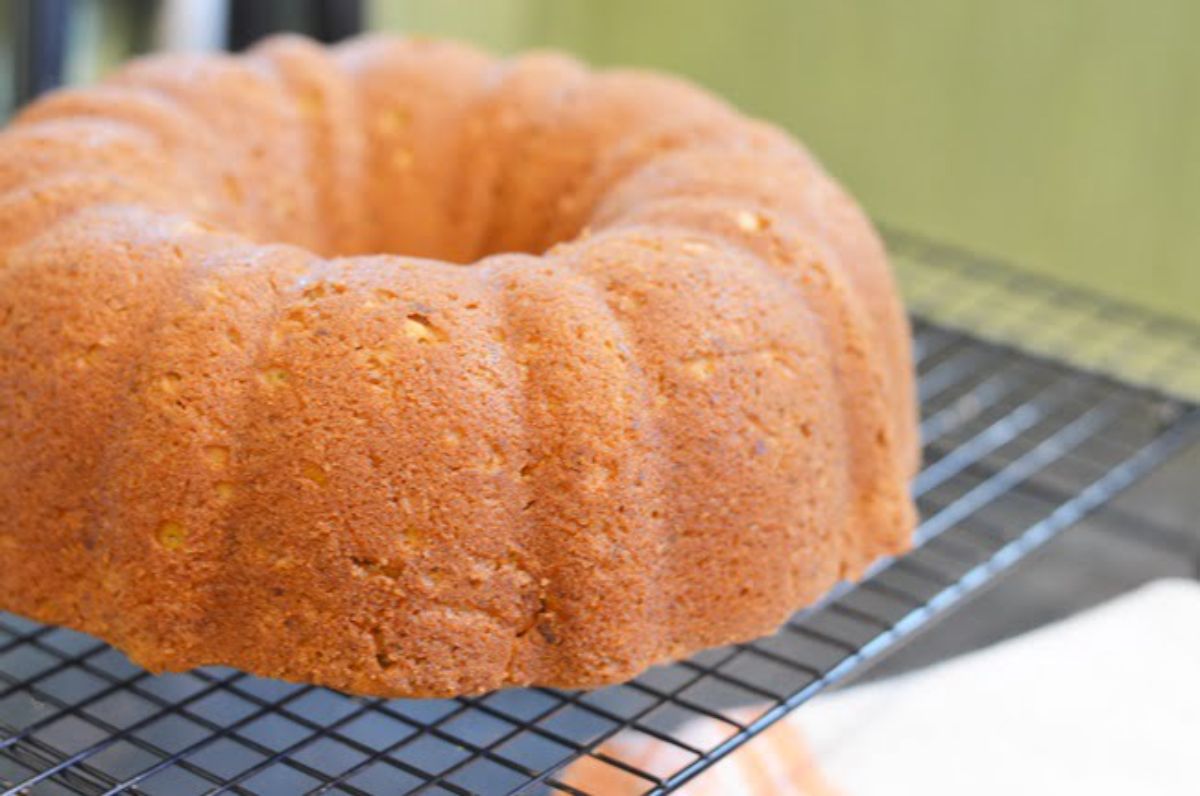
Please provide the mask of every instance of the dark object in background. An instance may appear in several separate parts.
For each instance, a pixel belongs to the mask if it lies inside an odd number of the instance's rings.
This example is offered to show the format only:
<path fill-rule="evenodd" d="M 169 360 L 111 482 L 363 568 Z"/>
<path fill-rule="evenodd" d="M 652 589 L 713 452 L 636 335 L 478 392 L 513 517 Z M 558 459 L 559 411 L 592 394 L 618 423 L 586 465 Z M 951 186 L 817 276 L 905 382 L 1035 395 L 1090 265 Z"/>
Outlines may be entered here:
<path fill-rule="evenodd" d="M 362 30 L 363 24 L 362 0 L 314 0 L 316 23 L 314 36 L 324 43 L 332 43 L 356 34 Z"/>
<path fill-rule="evenodd" d="M 12 44 L 12 92 L 0 90 L 0 118 L 65 82 L 74 22 L 86 22 L 77 18 L 78 0 L 9 0 L 0 6 L 0 51 L 6 40 Z M 268 34 L 286 31 L 305 34 L 326 43 L 332 43 L 359 33 L 365 24 L 363 0 L 229 0 L 226 46 L 231 50 L 242 50 Z M 127 20 L 129 24 L 122 26 L 129 56 L 155 49 L 154 20 L 164 5 L 163 0 L 107 0 L 101 7 L 102 16 Z"/>
<path fill-rule="evenodd" d="M 332 43 L 357 33 L 363 28 L 362 0 L 231 0 L 229 12 L 229 29 L 228 48 L 234 51 L 242 50 L 266 35 L 282 31 L 305 33 L 325 43 Z"/>
<path fill-rule="evenodd" d="M 11 0 L 12 7 L 16 61 L 14 72 L 16 84 L 14 95 L 15 105 L 19 107 L 46 91 L 55 88 L 62 82 L 65 60 L 69 15 L 68 10 L 69 0 Z"/>

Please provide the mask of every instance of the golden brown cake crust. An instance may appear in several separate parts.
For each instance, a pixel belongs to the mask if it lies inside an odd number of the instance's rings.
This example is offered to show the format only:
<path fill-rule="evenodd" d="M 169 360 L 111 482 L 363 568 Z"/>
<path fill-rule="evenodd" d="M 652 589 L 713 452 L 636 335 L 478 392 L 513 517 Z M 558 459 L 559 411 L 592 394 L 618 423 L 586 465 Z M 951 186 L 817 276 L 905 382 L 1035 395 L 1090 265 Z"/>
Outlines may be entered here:
<path fill-rule="evenodd" d="M 225 663 L 253 672 L 382 696 L 454 695 L 524 684 L 587 687 L 624 680 L 654 663 L 767 633 L 834 583 L 907 546 L 914 518 L 907 490 L 917 452 L 908 331 L 881 244 L 859 208 L 794 140 L 682 82 L 642 72 L 592 72 L 563 55 L 535 54 L 499 61 L 456 43 L 373 36 L 328 49 L 297 38 L 275 38 L 238 57 L 157 57 L 133 63 L 99 87 L 59 91 L 27 108 L 0 138 L 0 608 L 100 635 L 155 671 Z"/>

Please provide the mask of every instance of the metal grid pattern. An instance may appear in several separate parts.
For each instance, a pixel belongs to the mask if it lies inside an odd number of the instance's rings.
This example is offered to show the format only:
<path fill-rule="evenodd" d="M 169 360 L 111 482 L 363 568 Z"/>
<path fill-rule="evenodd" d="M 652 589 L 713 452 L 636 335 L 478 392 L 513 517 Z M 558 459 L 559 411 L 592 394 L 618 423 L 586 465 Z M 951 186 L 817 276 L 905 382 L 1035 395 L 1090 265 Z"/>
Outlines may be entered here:
<path fill-rule="evenodd" d="M 627 684 L 589 693 L 526 688 L 459 700 L 388 701 L 347 697 L 327 690 L 261 679 L 221 667 L 156 678 L 131 665 L 122 655 L 90 637 L 0 614 L 0 786 L 7 794 L 192 793 L 583 793 L 573 763 L 583 756 L 627 783 L 629 792 L 662 792 L 686 782 L 810 698 L 904 641 L 1200 434 L 1200 410 L 1193 404 L 919 319 L 915 324 L 926 465 L 913 486 L 923 518 L 915 551 L 881 563 L 859 584 L 840 587 L 819 605 L 800 613 L 772 638 L 706 652 L 676 665 L 657 668 Z M 642 770 L 608 740 L 639 736 L 655 738 L 673 750 L 654 770 Z M 966 266 L 954 258 L 931 258 L 917 274 L 910 251 L 905 282 L 916 286 L 945 284 Z M 1125 308 L 1106 338 L 1119 351 L 1122 327 L 1131 336 L 1148 321 Z M 690 719 L 713 721 L 722 740 L 698 743 L 679 731 Z M 985 279 L 957 298 L 979 306 L 971 291 L 995 290 Z"/>
<path fill-rule="evenodd" d="M 1080 368 L 1106 373 L 1125 381 L 1151 387 L 1194 402 L 1200 402 L 1200 326 L 1182 320 L 1151 314 L 1103 295 L 1033 274 L 988 257 L 902 230 L 885 228 L 887 240 L 910 307 L 924 319 L 1034 352 L 1068 361 Z"/>

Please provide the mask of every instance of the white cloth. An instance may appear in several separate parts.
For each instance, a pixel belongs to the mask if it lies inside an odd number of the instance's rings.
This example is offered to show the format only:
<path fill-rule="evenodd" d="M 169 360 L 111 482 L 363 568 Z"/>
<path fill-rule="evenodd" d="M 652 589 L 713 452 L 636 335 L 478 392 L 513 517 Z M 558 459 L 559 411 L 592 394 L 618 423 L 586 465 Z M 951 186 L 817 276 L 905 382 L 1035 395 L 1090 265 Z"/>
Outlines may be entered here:
<path fill-rule="evenodd" d="M 796 721 L 806 737 L 818 768 L 846 796 L 1069 794 L 1157 794 L 1200 794 L 1200 582 L 1169 580 L 1155 583 L 1089 611 L 983 650 L 908 675 L 826 696 L 800 708 L 788 721 Z"/>

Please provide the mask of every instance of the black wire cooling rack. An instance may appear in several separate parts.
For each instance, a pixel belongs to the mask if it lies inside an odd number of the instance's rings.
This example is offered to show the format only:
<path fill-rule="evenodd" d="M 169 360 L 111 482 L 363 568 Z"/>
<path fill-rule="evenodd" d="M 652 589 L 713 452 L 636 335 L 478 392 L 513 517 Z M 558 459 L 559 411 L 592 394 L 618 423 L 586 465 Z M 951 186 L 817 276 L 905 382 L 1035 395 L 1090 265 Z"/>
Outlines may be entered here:
<path fill-rule="evenodd" d="M 912 304 L 920 313 L 963 325 L 988 313 L 960 311 L 963 306 L 1013 313 L 1015 329 L 1039 301 L 1052 301 L 1057 311 L 1038 320 L 1062 340 L 1087 340 L 1089 371 L 927 320 L 915 320 L 926 465 L 913 486 L 923 518 L 914 552 L 878 564 L 860 584 L 841 586 L 819 605 L 796 615 L 775 637 L 711 651 L 680 663 L 652 670 L 627 684 L 589 693 L 528 688 L 457 700 L 386 700 L 352 698 L 323 689 L 265 680 L 220 667 L 156 678 L 130 664 L 121 654 L 90 637 L 0 614 L 0 786 L 9 794 L 391 793 L 580 793 L 580 759 L 632 792 L 665 792 L 688 781 L 818 693 L 899 645 L 1191 441 L 1200 438 L 1200 407 L 1186 399 L 1126 383 L 1099 371 L 1142 350 L 1146 375 L 1196 367 L 1198 331 L 1006 269 L 984 266 L 963 252 L 894 232 L 890 240 Z M 627 754 L 615 738 L 653 738 L 669 751 L 650 765 Z M 695 718 L 710 721 L 703 742 L 683 729 Z M 1103 327 L 1103 347 L 1089 330 Z"/>

